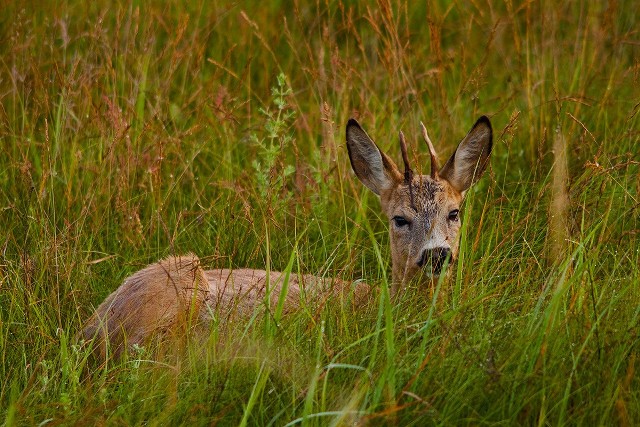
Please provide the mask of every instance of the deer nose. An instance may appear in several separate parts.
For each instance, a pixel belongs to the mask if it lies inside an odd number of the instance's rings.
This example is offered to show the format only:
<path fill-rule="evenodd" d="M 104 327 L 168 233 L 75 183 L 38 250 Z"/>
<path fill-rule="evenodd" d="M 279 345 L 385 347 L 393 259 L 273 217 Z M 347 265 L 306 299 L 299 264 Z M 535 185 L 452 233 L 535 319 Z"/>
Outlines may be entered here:
<path fill-rule="evenodd" d="M 422 268 L 430 261 L 433 274 L 439 274 L 445 262 L 451 253 L 450 249 L 445 247 L 439 247 L 437 248 L 424 250 L 421 255 L 419 261 L 418 259 L 417 265 Z"/>
<path fill-rule="evenodd" d="M 435 248 L 432 252 L 431 256 L 432 260 L 432 268 L 434 274 L 439 274 L 447 259 L 450 255 L 451 252 L 449 248 L 440 247 L 442 248 Z"/>

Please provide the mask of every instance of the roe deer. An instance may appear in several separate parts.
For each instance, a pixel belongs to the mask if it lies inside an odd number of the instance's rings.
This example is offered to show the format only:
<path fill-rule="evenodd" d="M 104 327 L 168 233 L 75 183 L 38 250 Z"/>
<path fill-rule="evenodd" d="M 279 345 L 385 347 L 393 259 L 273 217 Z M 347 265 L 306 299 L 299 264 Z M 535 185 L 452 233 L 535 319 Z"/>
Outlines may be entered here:
<path fill-rule="evenodd" d="M 143 344 L 154 336 L 179 335 L 186 333 L 181 326 L 210 321 L 214 318 L 227 323 L 234 316 L 248 317 L 262 303 L 269 311 L 280 302 L 284 312 L 292 311 L 304 304 L 322 304 L 329 298 L 346 295 L 359 303 L 371 294 L 369 286 L 363 283 L 352 284 L 338 279 L 247 269 L 227 269 L 203 270 L 196 255 L 188 254 L 183 256 L 172 256 L 150 265 L 127 278 L 120 287 L 105 299 L 88 321 L 81 334 L 85 340 L 97 339 L 96 349 L 102 357 L 107 357 L 109 351 L 116 357 L 130 346 Z M 410 167 L 404 137 L 400 131 L 400 140 L 404 169 L 402 174 L 391 158 L 381 151 L 356 120 L 350 119 L 346 127 L 346 140 L 351 166 L 362 183 L 380 197 L 381 207 L 388 218 L 392 259 L 392 294 L 421 272 L 425 278 L 439 275 L 447 259 L 455 260 L 458 250 L 458 236 L 460 227 L 459 208 L 467 189 L 478 180 L 486 168 L 492 148 L 492 129 L 488 117 L 481 116 L 443 167 L 439 169 L 436 153 L 423 125 L 422 132 L 429 149 L 431 160 L 430 175 L 415 175 Z"/>

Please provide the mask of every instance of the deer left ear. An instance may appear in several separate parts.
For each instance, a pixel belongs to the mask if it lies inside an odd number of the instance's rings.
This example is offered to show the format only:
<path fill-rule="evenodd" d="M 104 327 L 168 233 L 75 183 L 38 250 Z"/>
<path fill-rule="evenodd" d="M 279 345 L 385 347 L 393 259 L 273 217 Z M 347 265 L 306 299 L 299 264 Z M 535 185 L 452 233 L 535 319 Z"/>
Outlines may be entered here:
<path fill-rule="evenodd" d="M 448 181 L 458 192 L 463 193 L 481 177 L 487 167 L 492 149 L 492 127 L 488 117 L 482 116 L 477 121 L 467 135 L 460 143 L 454 153 L 443 167 L 439 173 L 440 177 Z"/>
<path fill-rule="evenodd" d="M 350 119 L 346 128 L 346 138 L 348 153 L 353 170 L 362 183 L 378 195 L 383 191 L 391 189 L 398 184 L 402 180 L 402 176 L 394 163 L 385 153 L 380 150 L 355 119 Z"/>

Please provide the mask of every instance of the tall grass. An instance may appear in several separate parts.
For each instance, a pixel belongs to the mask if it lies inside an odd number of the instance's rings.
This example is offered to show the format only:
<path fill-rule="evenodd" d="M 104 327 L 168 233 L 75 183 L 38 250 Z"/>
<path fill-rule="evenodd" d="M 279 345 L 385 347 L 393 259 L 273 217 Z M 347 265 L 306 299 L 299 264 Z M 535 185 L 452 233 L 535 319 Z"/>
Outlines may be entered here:
<path fill-rule="evenodd" d="M 98 2 L 4 2 L 0 19 L 0 356 L 0 412 L 5 424 L 97 424 L 344 425 L 352 422 L 406 425 L 445 424 L 637 424 L 640 420 L 639 340 L 640 296 L 640 50 L 639 20 L 634 2 L 377 2 L 342 1 L 247 4 L 227 2 L 136 2 L 117 4 Z M 180 357 L 153 358 L 145 347 L 107 366 L 92 362 L 73 338 L 93 309 L 132 272 L 166 254 L 196 252 L 208 267 L 254 267 L 359 279 L 382 289 L 376 302 L 364 307 L 332 302 L 292 314 L 253 318 L 228 330 L 214 323 L 208 336 L 183 350 Z M 490 115 L 496 131 L 491 170 L 466 196 L 460 256 L 452 274 L 432 289 L 411 289 L 396 301 L 388 297 L 389 256 L 387 226 L 376 201 L 351 173 L 344 145 L 344 123 L 355 115 L 383 149 L 398 159 L 397 129 L 414 136 L 410 155 L 426 170 L 426 147 L 418 143 L 418 122 L 424 120 L 444 160 L 480 114 Z"/>

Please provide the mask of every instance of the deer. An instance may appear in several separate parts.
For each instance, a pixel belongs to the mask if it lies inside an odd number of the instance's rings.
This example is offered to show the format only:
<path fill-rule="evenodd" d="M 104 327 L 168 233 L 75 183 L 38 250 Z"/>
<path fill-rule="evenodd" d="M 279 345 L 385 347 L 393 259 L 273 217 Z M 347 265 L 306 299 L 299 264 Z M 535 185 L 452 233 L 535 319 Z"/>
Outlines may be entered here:
<path fill-rule="evenodd" d="M 323 304 L 336 298 L 351 300 L 356 307 L 372 298 L 373 287 L 363 282 L 351 282 L 335 278 L 252 269 L 204 269 L 197 255 L 189 254 L 170 256 L 138 271 L 125 279 L 121 285 L 102 302 L 88 320 L 79 335 L 86 342 L 96 342 L 93 348 L 102 358 L 117 357 L 133 347 L 143 345 L 153 338 L 184 335 L 189 325 L 210 323 L 214 319 L 221 323 L 249 317 L 261 306 L 271 313 L 276 306 L 282 307 L 282 315 L 292 312 L 307 304 Z M 350 119 L 346 126 L 346 144 L 351 166 L 358 180 L 379 197 L 382 210 L 388 220 L 392 273 L 390 295 L 396 295 L 413 280 L 423 283 L 440 276 L 445 266 L 455 261 L 458 254 L 461 221 L 460 208 L 466 192 L 483 174 L 488 165 L 493 143 L 492 127 L 488 117 L 481 116 L 440 169 L 436 152 L 424 125 L 420 123 L 423 138 L 429 150 L 431 169 L 428 175 L 417 174 L 411 169 L 404 134 L 400 131 L 399 136 L 404 172 L 400 171 L 392 159 L 381 150 L 355 119 Z"/>

